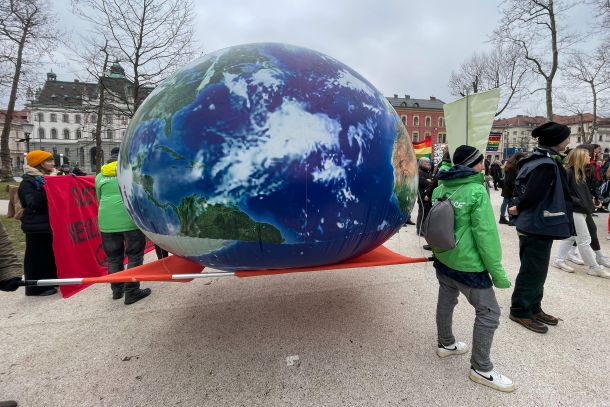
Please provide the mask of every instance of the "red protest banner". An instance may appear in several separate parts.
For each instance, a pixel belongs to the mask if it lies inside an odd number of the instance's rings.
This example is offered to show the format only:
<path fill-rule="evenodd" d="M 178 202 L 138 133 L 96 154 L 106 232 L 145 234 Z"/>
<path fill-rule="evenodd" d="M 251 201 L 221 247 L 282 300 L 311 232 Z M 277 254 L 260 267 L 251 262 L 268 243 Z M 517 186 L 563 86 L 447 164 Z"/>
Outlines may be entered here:
<path fill-rule="evenodd" d="M 50 224 L 53 234 L 53 246 L 58 278 L 97 277 L 107 275 L 107 265 L 106 256 L 101 243 L 101 235 L 98 228 L 98 203 L 95 192 L 95 176 L 50 176 L 45 178 L 45 187 L 48 203 Z M 63 298 L 67 298 L 88 287 L 88 285 L 65 285 L 60 287 Z M 155 245 L 148 240 L 146 252 L 150 251 Z"/>

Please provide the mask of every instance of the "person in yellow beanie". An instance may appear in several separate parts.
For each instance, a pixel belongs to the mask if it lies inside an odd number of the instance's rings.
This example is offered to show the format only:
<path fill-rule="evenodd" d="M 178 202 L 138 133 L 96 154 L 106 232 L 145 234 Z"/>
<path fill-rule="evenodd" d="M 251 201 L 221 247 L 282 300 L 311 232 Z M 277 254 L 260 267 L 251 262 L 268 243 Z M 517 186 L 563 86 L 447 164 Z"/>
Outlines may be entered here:
<path fill-rule="evenodd" d="M 43 186 L 45 182 L 44 176 L 52 174 L 55 168 L 55 163 L 52 153 L 41 150 L 34 150 L 26 155 L 27 166 L 18 190 L 19 199 L 24 210 L 21 220 L 21 227 L 26 237 L 26 246 L 24 260 L 24 275 L 26 280 L 51 279 L 57 278 L 57 273 L 52 245 L 53 237 L 50 225 L 47 198 Z M 26 288 L 25 296 L 44 296 L 58 293 L 56 288 L 31 286 Z"/>

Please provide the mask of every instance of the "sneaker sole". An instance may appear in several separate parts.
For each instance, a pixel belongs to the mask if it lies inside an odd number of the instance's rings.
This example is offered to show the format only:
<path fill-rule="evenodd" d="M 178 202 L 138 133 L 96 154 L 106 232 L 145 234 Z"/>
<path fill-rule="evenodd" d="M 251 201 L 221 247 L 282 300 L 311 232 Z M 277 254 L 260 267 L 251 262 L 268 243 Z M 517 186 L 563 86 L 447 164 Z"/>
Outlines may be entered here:
<path fill-rule="evenodd" d="M 575 271 L 574 269 L 567 269 L 553 264 L 552 266 L 555 268 L 556 268 L 565 272 L 572 273 L 576 272 Z"/>
<path fill-rule="evenodd" d="M 469 375 L 469 379 L 474 382 L 503 392 L 512 392 L 516 389 L 515 388 L 514 382 L 512 385 L 508 386 L 501 386 L 493 382 L 491 382 L 483 378 L 479 377 L 471 372 Z"/>
<path fill-rule="evenodd" d="M 444 358 L 453 355 L 459 355 L 467 353 L 469 351 L 469 347 L 464 348 L 466 349 L 461 350 L 457 350 L 453 351 L 445 350 L 441 348 L 437 348 L 436 353 L 440 358 Z"/>

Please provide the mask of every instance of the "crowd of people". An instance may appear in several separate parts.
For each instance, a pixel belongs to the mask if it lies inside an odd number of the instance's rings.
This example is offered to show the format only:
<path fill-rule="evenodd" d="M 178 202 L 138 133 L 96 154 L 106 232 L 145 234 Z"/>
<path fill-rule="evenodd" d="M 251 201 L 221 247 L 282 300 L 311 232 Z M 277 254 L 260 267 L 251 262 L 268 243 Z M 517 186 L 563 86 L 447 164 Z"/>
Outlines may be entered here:
<path fill-rule="evenodd" d="M 454 213 L 454 236 L 457 243 L 451 249 L 423 246 L 432 250 L 439 287 L 436 316 L 437 332 L 437 356 L 442 357 L 466 353 L 470 349 L 466 343 L 456 340 L 452 331 L 452 315 L 461 292 L 475 309 L 475 315 L 469 378 L 475 382 L 506 392 L 514 391 L 514 382 L 496 370 L 489 359 L 494 333 L 499 324 L 500 310 L 492 287 L 505 289 L 512 285 L 503 267 L 498 228 L 490 199 L 490 189 L 499 190 L 502 198 L 498 224 L 515 227 L 519 240 L 520 269 L 514 283 L 509 319 L 536 333 L 545 334 L 551 326 L 557 326 L 560 319 L 544 311 L 542 305 L 545 283 L 550 263 L 555 267 L 568 272 L 576 271 L 567 262 L 586 266 L 588 275 L 610 279 L 610 260 L 601 250 L 594 219 L 600 212 L 607 213 L 608 193 L 610 186 L 610 159 L 603 160 L 600 146 L 583 144 L 568 150 L 570 128 L 551 121 L 534 129 L 531 136 L 537 139 L 537 147 L 531 152 L 518 152 L 504 162 L 488 162 L 477 148 L 465 145 L 455 149 L 452 166 L 446 151 L 442 162 L 432 171 L 428 158 L 420 159 L 418 207 L 422 215 L 418 219 L 417 235 L 426 236 L 419 220 L 429 215 L 428 223 L 434 222 L 434 204 L 450 198 Z M 560 242 L 554 261 L 550 261 L 552 245 L 555 240 Z M 610 215 L 607 228 L 610 234 Z"/>
<path fill-rule="evenodd" d="M 600 147 L 596 145 L 580 145 L 568 151 L 570 129 L 565 125 L 549 122 L 534 129 L 531 134 L 539 143 L 532 152 L 517 152 L 505 162 L 488 163 L 480 151 L 468 145 L 459 146 L 451 156 L 446 150 L 441 161 L 434 169 L 428 157 L 418 161 L 419 173 L 417 235 L 426 236 L 422 226 L 427 216 L 433 222 L 434 204 L 449 198 L 453 209 L 455 246 L 449 249 L 427 245 L 423 248 L 432 251 L 439 288 L 436 311 L 437 341 L 436 353 L 440 358 L 469 352 L 469 345 L 454 338 L 452 327 L 453 312 L 461 292 L 475 310 L 469 378 L 475 382 L 506 392 L 515 390 L 513 381 L 495 369 L 490 357 L 494 334 L 499 325 L 500 309 L 493 287 L 507 290 L 512 284 L 502 264 L 502 252 L 497 223 L 514 227 L 519 239 L 520 268 L 514 284 L 509 316 L 511 320 L 534 332 L 544 334 L 561 320 L 543 311 L 542 302 L 549 265 L 568 272 L 576 271 L 568 262 L 586 266 L 589 275 L 610 279 L 610 260 L 601 250 L 593 217 L 606 210 L 610 180 L 610 160 L 602 160 Z M 50 153 L 36 149 L 27 155 L 28 165 L 17 193 L 24 209 L 21 221 L 26 240 L 23 274 L 26 280 L 56 278 L 56 273 L 47 201 L 44 188 L 45 176 L 54 173 L 54 160 Z M 108 261 L 108 273 L 124 270 L 123 258 L 128 257 L 128 268 L 143 264 L 145 236 L 136 226 L 127 212 L 120 195 L 117 179 L 118 149 L 96 177 L 95 188 L 99 202 L 98 223 Z M 4 228 L 0 226 L 0 290 L 13 291 L 20 285 L 22 270 Z M 151 289 L 141 289 L 138 282 L 111 284 L 112 299 L 124 299 L 125 304 L 132 304 L 148 296 Z M 490 201 L 490 189 L 501 190 L 502 201 L 498 223 Z M 56 294 L 56 288 L 28 286 L 25 291 L 26 296 L 43 296 Z M 554 240 L 560 241 L 556 256 L 551 263 L 551 250 Z M 157 246 L 158 258 L 165 257 L 169 254 Z"/>
<path fill-rule="evenodd" d="M 49 151 L 35 150 L 27 154 L 25 171 L 18 189 L 18 197 L 23 210 L 20 220 L 22 229 L 25 235 L 25 250 L 23 268 L 19 263 L 4 228 L 0 228 L 0 290 L 13 291 L 18 289 L 22 274 L 25 280 L 57 279 L 57 273 L 53 248 L 53 236 L 50 224 L 47 196 L 44 188 L 45 176 L 56 175 L 86 175 L 76 165 L 73 169 L 63 164 L 59 171 L 56 170 L 54 157 Z M 101 167 L 101 172 L 95 177 L 95 189 L 99 204 L 98 213 L 98 224 L 108 264 L 108 272 L 113 273 L 124 270 L 124 257 L 128 258 L 127 269 L 143 264 L 146 236 L 139 230 L 127 212 L 119 191 L 116 171 L 118 155 L 118 149 L 114 149 L 107 163 Z M 150 295 L 150 288 L 140 289 L 138 282 L 111 284 L 112 299 L 124 299 L 124 303 L 130 305 Z M 57 287 L 30 285 L 25 287 L 25 296 L 45 296 L 57 294 Z M 157 248 L 158 257 L 164 257 L 168 255 L 163 249 Z"/>

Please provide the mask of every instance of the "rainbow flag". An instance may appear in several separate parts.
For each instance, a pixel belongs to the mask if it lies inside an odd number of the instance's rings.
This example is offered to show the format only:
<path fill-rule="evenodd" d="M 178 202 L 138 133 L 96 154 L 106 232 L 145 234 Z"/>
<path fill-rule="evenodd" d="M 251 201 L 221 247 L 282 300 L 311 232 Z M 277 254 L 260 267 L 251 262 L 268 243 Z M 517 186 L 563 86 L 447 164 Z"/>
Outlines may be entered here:
<path fill-rule="evenodd" d="M 413 148 L 417 159 L 424 157 L 431 158 L 432 152 L 432 140 L 431 138 L 427 138 L 427 139 L 421 142 L 413 143 Z"/>

